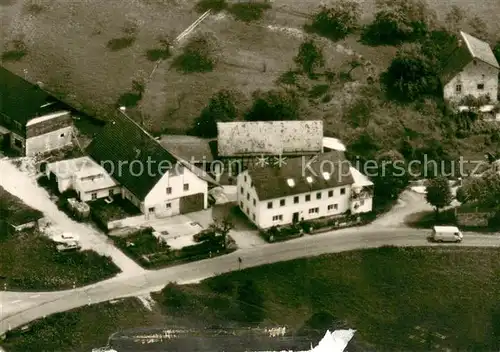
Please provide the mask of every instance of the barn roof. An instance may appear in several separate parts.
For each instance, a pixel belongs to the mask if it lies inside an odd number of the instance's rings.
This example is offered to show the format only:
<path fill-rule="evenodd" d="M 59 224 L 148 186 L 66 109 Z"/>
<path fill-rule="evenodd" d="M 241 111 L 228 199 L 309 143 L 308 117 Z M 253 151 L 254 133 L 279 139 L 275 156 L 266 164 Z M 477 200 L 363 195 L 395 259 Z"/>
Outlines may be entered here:
<path fill-rule="evenodd" d="M 254 122 L 221 122 L 217 123 L 218 136 L 218 157 L 225 157 L 248 156 L 257 155 L 291 155 L 312 154 L 317 153 L 322 151 L 323 130 L 323 121 L 256 121 Z"/>

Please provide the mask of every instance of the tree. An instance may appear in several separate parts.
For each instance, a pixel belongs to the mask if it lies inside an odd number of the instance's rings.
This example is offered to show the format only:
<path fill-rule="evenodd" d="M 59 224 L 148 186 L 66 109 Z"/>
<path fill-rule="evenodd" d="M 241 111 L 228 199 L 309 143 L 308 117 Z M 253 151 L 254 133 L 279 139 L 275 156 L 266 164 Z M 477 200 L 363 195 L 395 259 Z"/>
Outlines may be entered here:
<path fill-rule="evenodd" d="M 362 36 L 363 40 L 371 44 L 389 44 L 393 45 L 401 42 L 414 40 L 423 37 L 428 31 L 435 21 L 435 13 L 429 10 L 426 3 L 421 0 L 378 0 L 377 5 L 378 11 L 375 15 L 375 20 L 369 25 L 365 29 Z"/>
<path fill-rule="evenodd" d="M 176 283 L 170 282 L 163 288 L 161 292 L 162 300 L 163 305 L 168 309 L 173 312 L 178 312 L 185 308 L 188 301 L 187 296 L 183 290 Z"/>
<path fill-rule="evenodd" d="M 299 117 L 300 102 L 299 97 L 296 92 L 292 90 L 275 89 L 265 92 L 261 91 L 257 91 L 252 94 L 254 101 L 252 107 L 247 113 L 245 119 L 249 121 L 264 121 L 287 120 L 297 120 Z"/>
<path fill-rule="evenodd" d="M 208 104 L 202 111 L 199 117 L 195 121 L 193 128 L 193 133 L 198 136 L 208 138 L 213 138 L 217 136 L 217 122 L 227 122 L 234 121 L 241 113 L 240 105 L 243 101 L 244 98 L 242 93 L 236 90 L 231 90 L 223 89 L 214 94 L 211 98 Z"/>
<path fill-rule="evenodd" d="M 294 59 L 295 63 L 300 66 L 303 71 L 304 72 L 311 76 L 313 75 L 315 70 L 324 66 L 324 59 L 322 49 L 315 44 L 313 40 L 308 40 L 300 45 L 299 51 L 297 55 Z"/>
<path fill-rule="evenodd" d="M 263 307 L 264 303 L 264 298 L 262 294 L 253 280 L 247 280 L 238 287 L 238 300 L 243 320 L 249 323 L 257 323 L 262 321 L 265 315 Z"/>
<path fill-rule="evenodd" d="M 500 40 L 499 43 L 498 41 L 494 47 L 493 51 L 496 58 L 499 63 L 500 61 Z"/>
<path fill-rule="evenodd" d="M 217 235 L 221 235 L 223 238 L 223 244 L 225 250 L 227 247 L 227 237 L 230 231 L 234 228 L 234 224 L 230 221 L 229 217 L 225 217 L 224 219 L 214 219 L 214 222 L 208 227 Z"/>
<path fill-rule="evenodd" d="M 318 13 L 314 17 L 312 24 L 306 28 L 318 34 L 333 40 L 339 40 L 344 38 L 356 29 L 361 16 L 360 6 L 356 1 L 344 0 L 339 0 L 329 7 L 322 5 Z"/>
<path fill-rule="evenodd" d="M 486 172 L 480 177 L 474 177 L 467 180 L 461 188 L 459 188 L 460 192 L 460 197 L 462 200 L 459 199 L 459 193 L 457 190 L 457 200 L 467 202 L 476 202 L 487 207 L 496 208 L 500 206 L 500 176 L 494 169 Z"/>
<path fill-rule="evenodd" d="M 398 151 L 392 150 L 380 152 L 376 157 L 377 170 L 375 175 L 370 175 L 374 184 L 374 199 L 379 205 L 383 205 L 398 198 L 401 192 L 408 186 L 409 180 L 407 169 L 407 165 L 403 156 Z"/>
<path fill-rule="evenodd" d="M 183 53 L 176 58 L 173 63 L 173 66 L 184 73 L 199 72 L 211 72 L 217 63 L 217 44 L 215 39 L 213 36 L 203 35 L 199 35 L 194 37 L 188 42 L 184 48 Z"/>
<path fill-rule="evenodd" d="M 451 203 L 452 199 L 452 195 L 450 187 L 447 178 L 442 176 L 438 176 L 438 177 L 431 179 L 426 189 L 426 199 L 428 203 L 435 207 L 436 213 L 437 215 L 439 212 L 439 210 L 447 206 Z"/>
<path fill-rule="evenodd" d="M 400 49 L 393 60 L 387 71 L 382 74 L 382 81 L 385 85 L 388 94 L 397 99 L 409 101 L 413 101 L 422 96 L 438 94 L 440 85 L 438 74 L 435 67 L 429 58 L 424 55 L 419 46 L 411 46 L 413 47 Z"/>

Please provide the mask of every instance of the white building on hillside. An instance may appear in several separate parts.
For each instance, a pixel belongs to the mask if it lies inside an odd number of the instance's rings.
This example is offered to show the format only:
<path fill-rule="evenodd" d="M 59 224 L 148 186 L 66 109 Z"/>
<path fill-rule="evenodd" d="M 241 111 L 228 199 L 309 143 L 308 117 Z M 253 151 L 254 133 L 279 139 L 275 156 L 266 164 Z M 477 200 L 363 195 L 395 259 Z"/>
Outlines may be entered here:
<path fill-rule="evenodd" d="M 267 166 L 261 167 L 256 165 L 238 175 L 237 180 L 237 198 L 239 206 L 252 222 L 262 229 L 295 223 L 303 220 L 307 220 L 330 216 L 340 215 L 349 211 L 353 213 L 364 213 L 372 210 L 373 183 L 350 165 L 342 152 L 333 151 L 310 157 L 297 158 L 286 160 L 286 164 L 281 166 Z"/>
<path fill-rule="evenodd" d="M 457 103 L 467 96 L 472 96 L 476 98 L 485 97 L 489 97 L 491 103 L 497 103 L 498 87 L 498 76 L 500 67 L 489 44 L 464 32 L 460 32 L 459 44 L 452 52 L 441 74 L 441 82 L 443 86 L 443 93 L 446 100 Z"/>

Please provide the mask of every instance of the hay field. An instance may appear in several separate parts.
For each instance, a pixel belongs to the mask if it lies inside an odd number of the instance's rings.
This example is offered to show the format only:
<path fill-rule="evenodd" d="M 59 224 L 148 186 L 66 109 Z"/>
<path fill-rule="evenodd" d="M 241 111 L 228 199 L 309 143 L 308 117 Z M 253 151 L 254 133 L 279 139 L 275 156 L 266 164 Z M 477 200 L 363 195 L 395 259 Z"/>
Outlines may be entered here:
<path fill-rule="evenodd" d="M 135 77 L 151 71 L 154 63 L 148 61 L 145 55 L 146 51 L 158 45 L 157 37 L 163 35 L 177 36 L 198 17 L 191 5 L 174 0 L 167 1 L 155 0 L 35 0 L 3 0 L 0 4 L 0 50 L 4 50 L 11 40 L 23 40 L 27 47 L 27 54 L 21 61 L 2 63 L 8 68 L 34 82 L 39 81 L 44 83 L 47 88 L 65 97 L 65 99 L 88 112 L 106 114 L 116 102 L 119 96 L 131 88 L 131 80 Z M 114 52 L 107 47 L 108 41 L 125 37 L 136 38 L 131 46 Z"/>

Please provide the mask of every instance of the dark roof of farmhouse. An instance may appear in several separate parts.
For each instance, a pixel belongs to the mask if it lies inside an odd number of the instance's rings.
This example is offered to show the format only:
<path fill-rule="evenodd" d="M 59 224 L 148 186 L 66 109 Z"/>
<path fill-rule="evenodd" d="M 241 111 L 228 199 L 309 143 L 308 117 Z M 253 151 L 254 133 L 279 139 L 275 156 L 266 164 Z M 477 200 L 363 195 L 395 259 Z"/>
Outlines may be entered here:
<path fill-rule="evenodd" d="M 39 85 L 31 83 L 14 73 L 4 67 L 0 66 L 0 113 L 23 125 L 33 118 L 58 110 L 70 108 L 65 106 L 48 92 L 42 89 Z"/>
<path fill-rule="evenodd" d="M 351 165 L 347 160 L 343 152 L 335 151 L 311 156 L 305 156 L 301 158 L 285 159 L 282 166 L 271 165 L 263 167 L 255 165 L 248 170 L 250 176 L 258 196 L 259 200 L 267 200 L 336 187 L 353 184 L 354 180 L 350 170 Z"/>
<path fill-rule="evenodd" d="M 291 155 L 314 154 L 322 151 L 323 127 L 323 121 L 264 121 L 242 122 L 217 122 L 218 137 L 217 141 L 218 157 L 230 157 L 264 155 Z"/>
<path fill-rule="evenodd" d="M 118 110 L 113 118 L 105 125 L 103 129 L 94 139 L 87 148 L 88 154 L 108 171 L 112 177 L 142 201 L 167 171 L 167 166 L 174 167 L 179 161 L 155 140 L 149 133 L 122 111 Z M 148 173 L 148 164 L 152 165 Z"/>
<path fill-rule="evenodd" d="M 452 52 L 441 74 L 441 80 L 443 84 L 446 84 L 465 68 L 466 64 L 467 65 L 475 59 L 481 61 L 498 69 L 500 69 L 499 64 L 495 57 L 490 45 L 486 42 L 464 32 L 460 32 L 459 44 Z"/>

